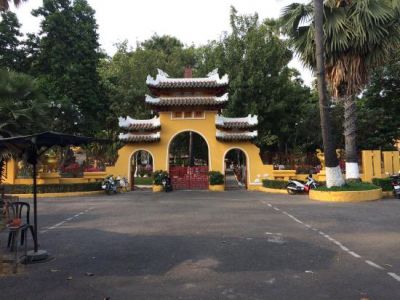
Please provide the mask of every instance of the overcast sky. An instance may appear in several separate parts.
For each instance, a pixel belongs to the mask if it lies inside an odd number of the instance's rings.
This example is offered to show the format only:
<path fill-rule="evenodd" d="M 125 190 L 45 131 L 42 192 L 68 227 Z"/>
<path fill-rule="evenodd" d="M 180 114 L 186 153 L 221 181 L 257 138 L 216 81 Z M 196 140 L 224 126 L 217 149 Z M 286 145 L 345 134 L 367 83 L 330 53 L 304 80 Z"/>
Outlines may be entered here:
<path fill-rule="evenodd" d="M 293 2 L 308 2 L 308 0 L 202 0 L 141 0 L 137 1 L 127 0 L 115 0 L 111 1 L 101 0 L 87 0 L 96 12 L 96 19 L 99 27 L 100 45 L 111 56 L 116 50 L 114 44 L 127 39 L 130 45 L 134 46 L 136 42 L 146 40 L 156 33 L 160 35 L 166 34 L 177 37 L 186 45 L 201 45 L 206 43 L 210 40 L 218 39 L 223 31 L 229 31 L 229 14 L 231 4 L 237 9 L 239 14 L 250 14 L 257 12 L 261 19 L 268 18 L 277 18 L 280 14 L 281 8 Z M 24 33 L 31 32 L 37 32 L 39 28 L 39 20 L 31 15 L 31 10 L 42 5 L 42 0 L 29 0 L 17 9 L 13 9 L 17 14 Z M 308 85 L 312 79 L 310 71 L 302 69 L 300 62 L 296 59 L 290 63 L 302 72 L 303 78 Z"/>

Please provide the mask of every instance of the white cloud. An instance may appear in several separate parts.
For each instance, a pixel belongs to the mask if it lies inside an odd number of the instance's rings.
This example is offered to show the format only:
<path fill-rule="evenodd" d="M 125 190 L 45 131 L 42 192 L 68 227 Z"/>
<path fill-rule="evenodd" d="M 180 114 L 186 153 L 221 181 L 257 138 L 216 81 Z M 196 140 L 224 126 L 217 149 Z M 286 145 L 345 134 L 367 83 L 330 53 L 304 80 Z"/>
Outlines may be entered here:
<path fill-rule="evenodd" d="M 229 31 L 229 11 L 232 4 L 240 14 L 252 14 L 257 11 L 261 19 L 278 17 L 282 8 L 294 1 L 288 0 L 196 0 L 163 0 L 141 1 L 117 0 L 110 1 L 98 0 L 88 0 L 89 4 L 96 10 L 96 17 L 99 27 L 100 43 L 102 48 L 111 55 L 115 52 L 114 44 L 127 39 L 130 45 L 135 45 L 137 41 L 142 41 L 149 38 L 155 33 L 161 35 L 166 34 L 175 36 L 187 45 L 193 44 L 198 45 L 204 44 L 211 40 L 218 39 L 223 31 Z M 15 10 L 22 25 L 23 32 L 38 32 L 41 22 L 30 14 L 31 10 L 38 7 L 42 4 L 42 0 L 30 0 Z M 307 85 L 311 82 L 312 78 L 311 72 L 301 67 L 300 61 L 296 59 L 290 64 L 300 70 Z M 297 2 L 308 2 L 308 0 L 300 0 Z"/>

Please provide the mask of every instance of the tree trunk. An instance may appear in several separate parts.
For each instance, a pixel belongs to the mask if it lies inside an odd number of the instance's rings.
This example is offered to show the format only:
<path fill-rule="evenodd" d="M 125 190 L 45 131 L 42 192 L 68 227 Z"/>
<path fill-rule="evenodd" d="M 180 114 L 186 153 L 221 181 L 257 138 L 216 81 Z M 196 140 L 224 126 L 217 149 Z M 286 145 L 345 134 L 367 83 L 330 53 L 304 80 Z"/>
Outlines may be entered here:
<path fill-rule="evenodd" d="M 344 98 L 344 131 L 345 141 L 346 163 L 346 179 L 354 179 L 358 180 L 360 177 L 359 171 L 357 150 L 356 141 L 356 123 L 357 119 L 356 108 L 356 104 L 353 96 L 348 96 Z"/>
<path fill-rule="evenodd" d="M 325 77 L 324 39 L 323 26 L 323 18 L 324 14 L 323 9 L 323 0 L 314 0 L 315 26 L 316 59 L 317 63 L 317 78 L 318 84 L 319 104 L 322 136 L 323 140 L 326 169 L 326 175 L 327 187 L 337 186 L 341 186 L 345 183 L 341 172 L 338 159 L 337 159 L 332 131 L 330 109 L 330 103 L 327 91 Z"/>

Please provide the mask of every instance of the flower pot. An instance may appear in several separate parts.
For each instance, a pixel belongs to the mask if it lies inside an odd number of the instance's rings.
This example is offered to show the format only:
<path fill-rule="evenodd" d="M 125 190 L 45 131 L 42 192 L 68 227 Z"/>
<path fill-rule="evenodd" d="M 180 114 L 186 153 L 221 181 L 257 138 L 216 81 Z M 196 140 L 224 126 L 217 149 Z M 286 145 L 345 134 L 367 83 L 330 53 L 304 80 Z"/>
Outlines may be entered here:
<path fill-rule="evenodd" d="M 222 185 L 209 185 L 209 190 L 212 191 L 216 191 L 220 192 L 224 191 L 224 186 L 225 188 L 224 184 L 220 184 Z"/>
<path fill-rule="evenodd" d="M 161 185 L 153 185 L 152 188 L 153 192 L 162 192 L 163 190 L 163 186 Z"/>

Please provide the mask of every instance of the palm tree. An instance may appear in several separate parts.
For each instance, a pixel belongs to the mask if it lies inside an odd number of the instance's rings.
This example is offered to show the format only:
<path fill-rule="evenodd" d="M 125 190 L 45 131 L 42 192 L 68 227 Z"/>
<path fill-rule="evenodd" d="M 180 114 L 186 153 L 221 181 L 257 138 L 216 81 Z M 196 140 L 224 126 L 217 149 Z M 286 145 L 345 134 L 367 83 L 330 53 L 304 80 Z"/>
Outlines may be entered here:
<path fill-rule="evenodd" d="M 0 11 L 8 11 L 9 9 L 9 2 L 11 2 L 11 0 L 0 0 Z M 25 2 L 28 0 L 13 0 L 14 5 L 17 7 L 23 2 Z"/>
<path fill-rule="evenodd" d="M 372 70 L 377 66 L 384 64 L 394 49 L 400 46 L 400 0 L 326 0 L 324 4 L 324 21 L 325 43 L 324 47 L 326 59 L 325 64 L 326 75 L 332 96 L 343 104 L 345 109 L 344 120 L 344 129 L 346 156 L 346 179 L 359 179 L 358 160 L 356 142 L 356 98 L 368 81 Z M 316 65 L 316 57 L 313 50 L 315 46 L 315 32 L 314 28 L 313 8 L 311 4 L 302 4 L 294 3 L 285 8 L 281 17 L 283 31 L 289 36 L 289 41 L 302 60 L 304 64 L 314 69 Z"/>
<path fill-rule="evenodd" d="M 325 71 L 324 64 L 325 66 L 324 43 L 323 20 L 323 0 L 314 0 L 315 37 L 315 48 L 316 66 L 318 86 L 319 102 L 321 125 L 322 134 L 326 167 L 327 183 L 328 187 L 344 185 L 344 181 L 341 172 L 335 149 L 334 140 L 332 135 L 331 116 L 330 118 L 329 104 L 330 100 L 327 91 L 325 76 Z"/>

